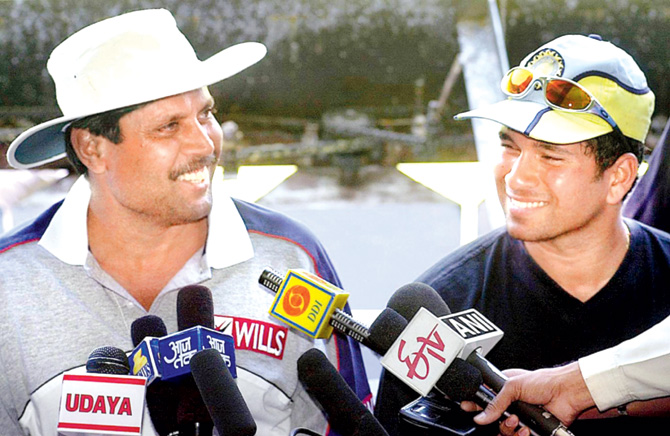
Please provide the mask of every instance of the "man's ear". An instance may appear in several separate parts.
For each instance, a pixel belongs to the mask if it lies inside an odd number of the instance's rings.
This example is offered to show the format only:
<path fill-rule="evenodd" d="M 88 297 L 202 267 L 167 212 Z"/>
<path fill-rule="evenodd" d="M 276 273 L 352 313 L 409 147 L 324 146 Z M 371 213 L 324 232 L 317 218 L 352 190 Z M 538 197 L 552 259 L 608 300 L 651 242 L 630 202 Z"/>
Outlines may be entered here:
<path fill-rule="evenodd" d="M 616 204 L 622 202 L 624 197 L 631 189 L 636 179 L 638 170 L 638 161 L 636 156 L 631 153 L 625 153 L 618 158 L 611 168 L 608 169 L 610 180 L 610 187 L 607 201 L 611 204 Z"/>
<path fill-rule="evenodd" d="M 94 173 L 98 173 L 103 171 L 105 167 L 105 163 L 103 158 L 104 154 L 105 138 L 92 134 L 89 130 L 83 129 L 73 128 L 70 133 L 70 137 L 73 149 L 80 161 L 87 167 L 89 172 Z"/>

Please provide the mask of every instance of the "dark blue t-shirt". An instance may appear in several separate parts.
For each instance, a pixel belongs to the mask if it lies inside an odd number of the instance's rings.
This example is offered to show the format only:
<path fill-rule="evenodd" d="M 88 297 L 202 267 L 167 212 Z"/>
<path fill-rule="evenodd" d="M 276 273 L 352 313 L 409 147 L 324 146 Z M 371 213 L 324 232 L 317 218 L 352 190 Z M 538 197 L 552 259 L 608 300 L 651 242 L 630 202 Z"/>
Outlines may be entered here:
<path fill-rule="evenodd" d="M 520 368 L 533 369 L 558 365 L 615 345 L 644 331 L 670 315 L 670 235 L 634 221 L 627 221 L 631 234 L 630 248 L 618 270 L 609 282 L 588 301 L 582 302 L 567 293 L 537 265 L 527 252 L 522 242 L 511 237 L 503 230 L 497 230 L 467 246 L 460 248 L 440 261 L 420 276 L 417 280 L 431 286 L 440 294 L 453 312 L 471 308 L 478 310 L 503 330 L 504 336 L 497 346 L 489 353 L 488 358 L 500 368 Z"/>
<path fill-rule="evenodd" d="M 504 229 L 498 229 L 451 253 L 422 274 L 417 280 L 433 287 L 442 297 L 453 313 L 474 307 L 504 331 L 504 337 L 486 357 L 500 369 L 515 368 L 534 369 L 559 365 L 617 344 L 646 330 L 670 315 L 670 235 L 635 221 L 627 220 L 631 235 L 630 248 L 615 275 L 599 292 L 586 302 L 581 302 L 567 293 L 537 265 L 529 255 L 522 242 L 513 238 Z M 585 435 L 654 434 L 657 428 L 670 428 L 670 419 L 628 418 L 615 418 L 603 420 L 577 421 L 572 427 L 576 436 Z M 382 397 L 378 402 L 378 407 L 389 409 Z M 395 396 L 387 391 L 385 396 L 391 400 Z M 382 381 L 384 387 L 393 386 Z"/>

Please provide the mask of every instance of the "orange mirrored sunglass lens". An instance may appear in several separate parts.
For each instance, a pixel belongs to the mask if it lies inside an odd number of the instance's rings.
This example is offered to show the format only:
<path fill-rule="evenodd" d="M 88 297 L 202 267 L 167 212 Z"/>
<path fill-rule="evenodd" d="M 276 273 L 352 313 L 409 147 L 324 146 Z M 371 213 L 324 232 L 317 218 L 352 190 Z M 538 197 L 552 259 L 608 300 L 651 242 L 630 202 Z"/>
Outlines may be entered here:
<path fill-rule="evenodd" d="M 520 94 L 525 91 L 532 81 L 533 75 L 531 71 L 523 69 L 514 69 L 507 73 L 506 90 L 511 94 Z"/>
<path fill-rule="evenodd" d="M 545 95 L 549 102 L 561 108 L 577 110 L 585 109 L 591 102 L 591 98 L 584 90 L 572 83 L 557 79 L 552 79 L 546 84 Z"/>

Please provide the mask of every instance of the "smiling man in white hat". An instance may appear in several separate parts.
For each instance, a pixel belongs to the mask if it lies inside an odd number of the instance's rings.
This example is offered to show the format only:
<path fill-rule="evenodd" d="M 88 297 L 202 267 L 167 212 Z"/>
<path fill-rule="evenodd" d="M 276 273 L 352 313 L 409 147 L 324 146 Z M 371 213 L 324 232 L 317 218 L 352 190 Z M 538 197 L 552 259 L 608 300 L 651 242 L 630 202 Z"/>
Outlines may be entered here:
<path fill-rule="evenodd" d="M 235 338 L 238 384 L 258 426 L 258 435 L 287 435 L 293 427 L 307 427 L 326 433 L 326 419 L 298 382 L 296 360 L 308 349 L 319 344 L 362 400 L 370 397 L 358 345 L 338 335 L 326 341 L 315 341 L 275 322 L 268 314 L 274 295 L 260 288 L 257 281 L 265 267 L 307 269 L 336 284 L 340 282 L 324 249 L 308 230 L 283 215 L 213 192 L 212 177 L 222 149 L 222 131 L 214 115 L 214 101 L 206 87 L 235 74 L 259 61 L 267 51 L 262 44 L 250 42 L 233 46 L 201 62 L 167 10 L 140 10 L 98 22 L 75 33 L 54 50 L 46 66 L 55 82 L 57 97 L 63 116 L 28 129 L 9 146 L 8 161 L 16 168 L 32 168 L 68 156 L 81 175 L 65 198 L 36 219 L 0 239 L 0 328 L 4 333 L 0 343 L 0 425 L 3 434 L 51 435 L 56 433 L 61 376 L 64 371 L 81 369 L 92 349 L 111 345 L 129 351 L 132 347 L 130 325 L 136 319 L 150 313 L 163 319 L 169 332 L 177 331 L 176 299 L 180 288 L 198 282 L 211 289 L 217 325 Z M 150 416 L 162 433 L 172 431 L 168 412 L 163 416 Z M 180 399 L 164 398 L 166 411 Z M 143 434 L 154 434 L 153 426 L 145 421 Z"/>
<path fill-rule="evenodd" d="M 634 184 L 654 106 L 654 97 L 640 68 L 626 52 L 596 36 L 565 35 L 543 45 L 506 74 L 501 84 L 506 100 L 455 116 L 459 119 L 482 118 L 500 123 L 501 158 L 494 171 L 499 196 L 506 218 L 506 225 L 463 247 L 436 263 L 417 279 L 436 289 L 453 312 L 474 307 L 505 332 L 503 337 L 487 358 L 500 369 L 551 367 L 617 344 L 651 327 L 670 314 L 670 293 L 666 292 L 670 277 L 670 235 L 621 216 L 622 202 Z M 670 424 L 645 418 L 579 421 L 573 424 L 575 434 L 646 434 L 655 426 Z M 400 406 L 385 403 L 382 380 L 376 411 Z"/>

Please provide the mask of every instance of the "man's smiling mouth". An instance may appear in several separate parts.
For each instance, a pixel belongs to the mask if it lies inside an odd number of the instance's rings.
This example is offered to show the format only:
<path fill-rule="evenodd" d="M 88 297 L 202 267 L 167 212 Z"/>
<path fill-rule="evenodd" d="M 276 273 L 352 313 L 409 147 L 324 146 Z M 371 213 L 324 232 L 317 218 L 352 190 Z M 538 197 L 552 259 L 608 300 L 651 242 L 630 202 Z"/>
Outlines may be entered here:
<path fill-rule="evenodd" d="M 193 183 L 203 183 L 209 180 L 210 173 L 209 168 L 206 166 L 197 170 L 182 174 L 176 178 L 177 180 L 182 181 Z"/>
<path fill-rule="evenodd" d="M 525 202 L 516 200 L 510 197 L 508 197 L 511 206 L 515 208 L 524 209 L 530 209 L 539 208 L 544 206 L 547 205 L 547 202 L 541 201 Z"/>

